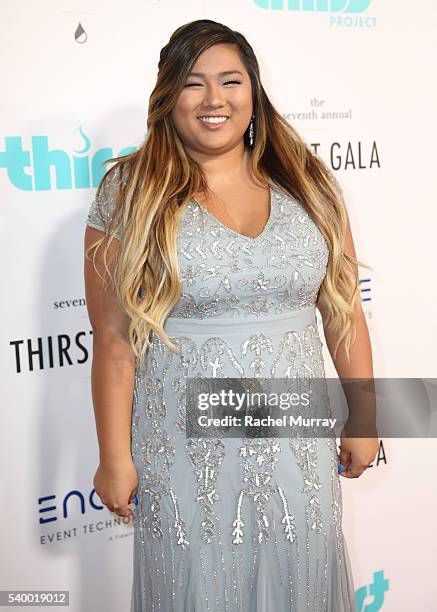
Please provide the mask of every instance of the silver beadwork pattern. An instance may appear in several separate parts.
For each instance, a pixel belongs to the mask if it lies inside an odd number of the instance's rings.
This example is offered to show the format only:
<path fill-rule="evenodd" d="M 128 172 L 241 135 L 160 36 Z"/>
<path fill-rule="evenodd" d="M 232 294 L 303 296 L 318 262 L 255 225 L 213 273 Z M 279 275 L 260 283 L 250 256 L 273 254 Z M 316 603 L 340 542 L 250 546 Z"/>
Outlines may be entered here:
<path fill-rule="evenodd" d="M 180 348 L 180 354 L 173 353 L 152 331 L 144 369 L 136 369 L 132 407 L 131 449 L 139 480 L 137 495 L 139 503 L 134 510 L 134 571 L 131 612 L 204 612 L 271 612 L 348 612 L 355 610 L 352 576 L 342 529 L 342 502 L 335 440 L 311 438 L 186 438 L 185 431 L 188 378 L 200 379 L 207 389 L 210 378 L 245 378 L 249 389 L 259 379 L 288 378 L 299 381 L 325 377 L 322 347 L 316 315 L 316 300 L 329 260 L 328 244 L 303 205 L 272 182 L 270 190 L 270 217 L 258 237 L 247 237 L 226 226 L 193 199 L 185 204 L 178 232 L 177 243 L 182 293 L 163 326 L 173 342 Z M 87 223 L 104 231 L 111 219 L 115 200 L 109 193 L 91 206 Z"/>

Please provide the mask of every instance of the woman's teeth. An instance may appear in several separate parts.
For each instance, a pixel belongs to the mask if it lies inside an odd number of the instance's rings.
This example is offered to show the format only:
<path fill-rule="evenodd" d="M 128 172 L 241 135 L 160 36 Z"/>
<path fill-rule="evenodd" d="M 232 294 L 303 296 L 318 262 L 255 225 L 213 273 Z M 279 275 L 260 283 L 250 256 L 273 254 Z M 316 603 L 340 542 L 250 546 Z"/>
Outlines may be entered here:
<path fill-rule="evenodd" d="M 227 119 L 227 117 L 199 117 L 200 120 L 205 122 L 212 123 L 222 123 L 226 121 Z"/>

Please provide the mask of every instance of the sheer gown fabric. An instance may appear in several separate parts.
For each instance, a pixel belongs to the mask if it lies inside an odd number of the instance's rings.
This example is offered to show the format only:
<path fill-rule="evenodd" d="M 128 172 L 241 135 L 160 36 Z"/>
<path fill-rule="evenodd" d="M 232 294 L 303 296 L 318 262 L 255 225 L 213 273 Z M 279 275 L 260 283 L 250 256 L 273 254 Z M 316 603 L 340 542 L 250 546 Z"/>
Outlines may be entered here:
<path fill-rule="evenodd" d="M 165 329 L 182 353 L 176 356 L 152 332 L 145 368 L 136 370 L 132 415 L 131 448 L 139 479 L 138 503 L 134 511 L 133 577 L 131 612 L 355 612 L 354 586 L 347 547 L 342 530 L 342 495 L 335 438 L 255 438 L 187 439 L 185 433 L 185 409 L 184 394 L 187 377 L 229 377 L 248 378 L 325 377 L 322 344 L 318 330 L 315 301 L 329 261 L 326 241 L 302 205 L 272 182 L 270 192 L 270 218 L 258 238 L 248 238 L 225 226 L 194 199 L 187 203 L 178 232 L 177 245 L 183 294 L 165 322 Z M 113 212 L 117 174 L 107 194 L 91 204 L 87 224 L 105 232 Z"/>

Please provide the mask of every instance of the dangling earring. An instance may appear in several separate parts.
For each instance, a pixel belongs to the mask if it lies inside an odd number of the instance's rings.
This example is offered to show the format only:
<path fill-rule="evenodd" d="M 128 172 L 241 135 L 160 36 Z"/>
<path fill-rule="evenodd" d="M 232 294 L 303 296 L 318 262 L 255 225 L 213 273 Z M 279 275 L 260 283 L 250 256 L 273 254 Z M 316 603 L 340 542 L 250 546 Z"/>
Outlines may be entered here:
<path fill-rule="evenodd" d="M 252 117 L 252 118 L 249 125 L 249 143 L 252 148 L 254 141 L 254 129 L 253 118 L 255 117 L 255 113 Z"/>

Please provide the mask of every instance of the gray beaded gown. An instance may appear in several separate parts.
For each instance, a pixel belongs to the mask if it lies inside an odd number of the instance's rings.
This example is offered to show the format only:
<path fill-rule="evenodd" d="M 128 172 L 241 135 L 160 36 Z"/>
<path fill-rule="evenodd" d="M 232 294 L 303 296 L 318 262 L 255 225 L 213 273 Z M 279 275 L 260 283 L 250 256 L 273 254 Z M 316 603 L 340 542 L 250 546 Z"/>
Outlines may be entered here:
<path fill-rule="evenodd" d="M 178 254 L 183 293 L 166 320 L 165 329 L 182 353 L 177 355 L 152 333 L 145 367 L 136 371 L 132 414 L 131 449 L 139 480 L 137 495 L 139 503 L 134 510 L 133 578 L 131 612 L 346 612 L 356 611 L 352 571 L 342 529 L 342 495 L 335 438 L 187 438 L 185 434 L 185 389 L 187 377 L 251 378 L 326 377 L 315 307 L 318 291 L 326 272 L 328 249 L 325 239 L 302 204 L 271 181 L 269 220 L 258 238 L 245 237 L 224 225 L 194 199 L 187 203 L 178 232 Z M 111 191 L 92 203 L 86 224 L 105 232 L 113 210 Z"/>

